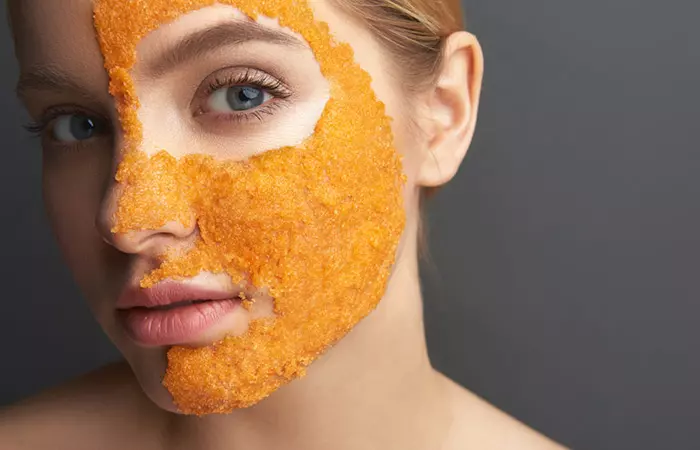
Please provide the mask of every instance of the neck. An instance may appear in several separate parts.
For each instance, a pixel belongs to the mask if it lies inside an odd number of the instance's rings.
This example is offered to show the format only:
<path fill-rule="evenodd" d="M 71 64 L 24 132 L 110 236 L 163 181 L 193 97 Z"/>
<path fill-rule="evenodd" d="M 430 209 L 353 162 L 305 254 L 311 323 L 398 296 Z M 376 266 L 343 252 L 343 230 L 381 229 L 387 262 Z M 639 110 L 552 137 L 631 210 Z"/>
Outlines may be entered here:
<path fill-rule="evenodd" d="M 225 415 L 216 415 L 199 418 L 188 416 L 172 416 L 168 432 L 173 444 L 167 448 L 197 448 L 216 450 L 243 448 L 250 450 L 277 448 L 291 450 L 397 448 L 407 449 L 435 448 L 448 431 L 450 417 L 442 379 L 432 368 L 427 355 L 422 312 L 422 305 L 415 248 L 404 248 L 404 254 L 399 257 L 384 298 L 376 310 L 322 357 L 309 367 L 307 376 L 282 388 L 256 406 Z"/>

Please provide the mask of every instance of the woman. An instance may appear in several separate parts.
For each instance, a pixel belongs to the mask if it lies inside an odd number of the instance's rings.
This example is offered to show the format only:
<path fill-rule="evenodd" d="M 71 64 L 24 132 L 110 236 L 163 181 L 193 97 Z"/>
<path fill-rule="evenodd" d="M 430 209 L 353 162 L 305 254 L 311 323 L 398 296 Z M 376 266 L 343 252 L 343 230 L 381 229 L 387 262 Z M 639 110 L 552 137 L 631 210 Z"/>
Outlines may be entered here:
<path fill-rule="evenodd" d="M 421 199 L 424 191 L 446 183 L 457 171 L 474 132 L 482 74 L 482 54 L 476 38 L 460 29 L 458 3 L 414 0 L 361 2 L 350 0 L 295 1 L 207 0 L 75 0 L 71 1 L 17 0 L 8 3 L 21 71 L 18 92 L 36 123 L 28 127 L 43 138 L 45 203 L 60 246 L 99 323 L 127 360 L 5 410 L 0 428 L 1 448 L 199 448 L 367 449 L 558 448 L 555 444 L 493 408 L 432 369 L 425 348 L 417 260 Z"/>

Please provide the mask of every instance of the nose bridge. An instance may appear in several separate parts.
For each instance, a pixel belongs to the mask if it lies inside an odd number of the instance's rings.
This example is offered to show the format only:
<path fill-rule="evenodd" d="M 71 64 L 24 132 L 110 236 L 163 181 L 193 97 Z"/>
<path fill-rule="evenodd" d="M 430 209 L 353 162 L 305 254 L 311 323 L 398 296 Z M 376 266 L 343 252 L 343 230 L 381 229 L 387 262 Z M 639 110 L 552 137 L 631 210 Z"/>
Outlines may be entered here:
<path fill-rule="evenodd" d="M 139 149 L 150 157 L 164 150 L 177 159 L 187 154 L 187 134 L 183 129 L 179 110 L 168 103 L 165 99 L 160 97 L 159 90 L 147 88 L 138 89 L 139 95 L 139 105 L 137 113 L 137 118 L 141 125 L 141 140 Z"/>

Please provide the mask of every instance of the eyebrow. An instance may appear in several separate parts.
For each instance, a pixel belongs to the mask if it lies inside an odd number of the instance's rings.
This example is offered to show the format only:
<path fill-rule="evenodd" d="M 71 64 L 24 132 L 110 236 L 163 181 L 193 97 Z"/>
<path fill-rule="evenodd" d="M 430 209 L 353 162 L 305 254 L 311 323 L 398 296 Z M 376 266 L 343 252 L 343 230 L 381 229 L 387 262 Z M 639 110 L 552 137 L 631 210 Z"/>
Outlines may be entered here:
<path fill-rule="evenodd" d="M 200 56 L 227 46 L 238 45 L 251 41 L 263 41 L 295 48 L 309 50 L 306 43 L 287 33 L 269 28 L 252 21 L 237 21 L 223 23 L 216 26 L 195 32 L 185 37 L 176 44 L 159 55 L 152 62 L 146 63 L 146 72 L 149 76 L 156 77 L 162 76 L 179 66 Z M 21 99 L 26 98 L 29 91 L 35 90 L 42 91 L 52 90 L 59 92 L 64 92 L 68 91 L 87 99 L 94 98 L 94 93 L 87 90 L 83 84 L 53 65 L 34 68 L 21 74 L 15 90 L 17 96 Z"/>
<path fill-rule="evenodd" d="M 58 68 L 52 65 L 47 65 L 34 68 L 27 72 L 21 73 L 15 90 L 16 94 L 20 99 L 24 99 L 27 95 L 29 91 L 34 90 L 42 91 L 51 90 L 62 92 L 69 91 L 74 93 L 81 97 L 88 98 L 94 98 L 94 96 L 78 81 L 62 71 Z"/>
<path fill-rule="evenodd" d="M 269 28 L 252 21 L 238 21 L 222 23 L 216 26 L 195 32 L 187 36 L 155 58 L 152 62 L 146 63 L 145 74 L 155 77 L 161 76 L 175 69 L 176 67 L 203 55 L 228 46 L 239 45 L 251 41 L 261 41 L 308 50 L 306 43 L 287 33 Z"/>

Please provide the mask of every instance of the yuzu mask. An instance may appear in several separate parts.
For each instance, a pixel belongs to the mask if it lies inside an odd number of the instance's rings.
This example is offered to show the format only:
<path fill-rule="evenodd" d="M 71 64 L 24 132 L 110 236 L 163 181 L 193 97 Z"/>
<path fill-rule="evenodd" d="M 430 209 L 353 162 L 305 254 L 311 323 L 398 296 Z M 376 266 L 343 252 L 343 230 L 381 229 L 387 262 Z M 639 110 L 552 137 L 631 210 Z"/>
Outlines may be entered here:
<path fill-rule="evenodd" d="M 194 219 L 199 233 L 195 244 L 187 253 L 165 252 L 161 266 L 145 276 L 140 285 L 145 288 L 163 280 L 193 277 L 202 272 L 227 273 L 236 284 L 246 279 L 259 288 L 267 288 L 274 299 L 275 318 L 253 320 L 247 332 L 203 348 L 173 347 L 168 352 L 168 368 L 163 382 L 181 412 L 195 414 L 223 413 L 255 404 L 292 379 L 303 375 L 308 365 L 374 309 L 384 294 L 405 220 L 402 197 L 403 177 L 400 157 L 394 146 L 390 119 L 372 89 L 370 75 L 355 62 L 350 45 L 334 42 L 325 23 L 316 21 L 306 0 L 95 0 L 95 25 L 124 135 L 116 177 L 121 189 L 112 233 L 158 228 L 173 220 L 190 226 Z M 136 45 L 153 30 L 185 14 L 217 3 L 235 6 L 253 21 L 260 15 L 279 20 L 280 25 L 300 34 L 308 42 L 330 87 L 330 97 L 312 135 L 299 146 L 272 149 L 242 161 L 219 160 L 196 151 L 176 159 L 164 149 L 150 156 L 142 150 L 143 130 L 137 114 L 139 103 L 130 71 L 136 63 Z"/>

